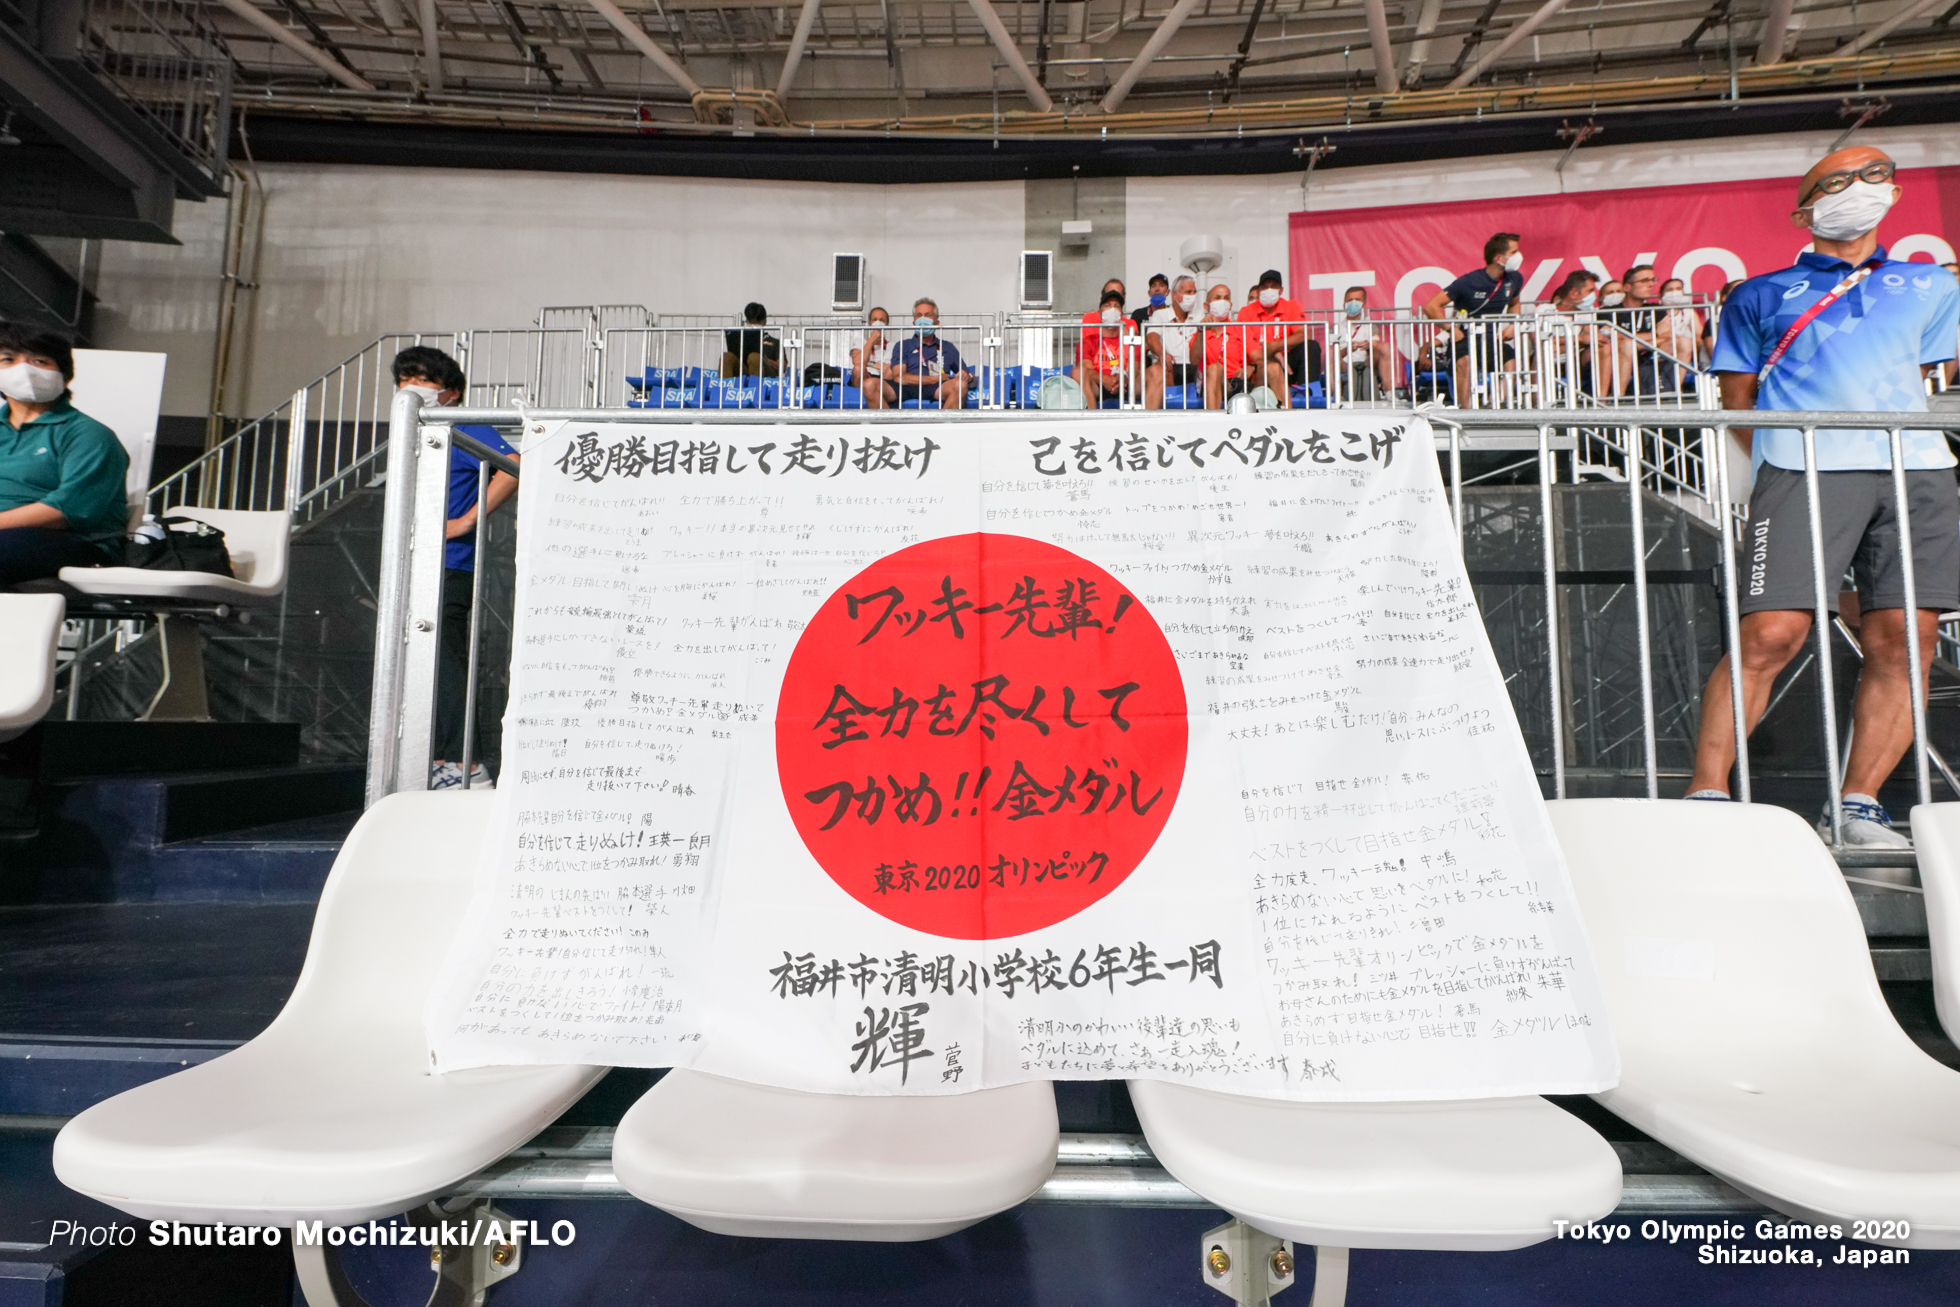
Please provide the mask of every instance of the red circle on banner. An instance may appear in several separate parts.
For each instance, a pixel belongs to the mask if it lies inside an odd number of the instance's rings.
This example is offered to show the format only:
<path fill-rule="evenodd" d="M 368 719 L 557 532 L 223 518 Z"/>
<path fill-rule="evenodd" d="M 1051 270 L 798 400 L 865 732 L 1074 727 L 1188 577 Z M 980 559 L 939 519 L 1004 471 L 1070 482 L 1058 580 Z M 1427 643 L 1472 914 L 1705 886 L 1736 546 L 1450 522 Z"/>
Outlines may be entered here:
<path fill-rule="evenodd" d="M 885 556 L 845 583 L 814 614 L 791 655 L 776 710 L 777 760 L 785 801 L 805 845 L 828 875 L 853 898 L 898 924 L 946 938 L 993 939 L 1026 933 L 1067 919 L 1116 889 L 1153 846 L 1178 798 L 1187 752 L 1186 703 L 1176 659 L 1158 625 L 1138 597 L 1099 566 L 1053 544 L 1017 536 L 977 533 L 926 541 Z"/>

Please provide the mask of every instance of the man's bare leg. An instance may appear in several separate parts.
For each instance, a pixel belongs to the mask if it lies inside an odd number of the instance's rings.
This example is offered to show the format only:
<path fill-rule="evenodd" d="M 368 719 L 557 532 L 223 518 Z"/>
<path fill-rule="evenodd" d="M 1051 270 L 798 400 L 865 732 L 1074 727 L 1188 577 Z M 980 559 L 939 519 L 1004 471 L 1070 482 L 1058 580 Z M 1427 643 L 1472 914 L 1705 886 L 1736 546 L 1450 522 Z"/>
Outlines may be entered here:
<path fill-rule="evenodd" d="M 1772 610 L 1745 614 L 1741 620 L 1741 660 L 1746 726 L 1752 732 L 1763 714 L 1775 678 L 1803 646 L 1812 625 L 1812 614 L 1803 610 Z M 1710 790 L 1730 793 L 1729 777 L 1736 755 L 1730 682 L 1731 657 L 1724 656 L 1710 675 L 1703 692 L 1694 771 L 1688 793 Z"/>
<path fill-rule="evenodd" d="M 1860 627 L 1864 658 L 1853 707 L 1853 743 L 1842 792 L 1876 797 L 1912 742 L 1911 700 L 1908 693 L 1909 666 L 1903 608 L 1864 611 Z M 1922 660 L 1920 692 L 1924 696 L 1937 634 L 1937 610 L 1920 609 L 1919 632 Z"/>

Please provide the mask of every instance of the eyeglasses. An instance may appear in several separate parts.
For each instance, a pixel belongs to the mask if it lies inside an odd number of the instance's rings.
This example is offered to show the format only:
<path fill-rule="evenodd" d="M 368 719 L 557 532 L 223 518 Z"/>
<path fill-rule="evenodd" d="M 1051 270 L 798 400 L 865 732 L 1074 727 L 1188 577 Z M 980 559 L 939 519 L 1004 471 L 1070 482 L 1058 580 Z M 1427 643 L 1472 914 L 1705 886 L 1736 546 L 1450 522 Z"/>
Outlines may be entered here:
<path fill-rule="evenodd" d="M 1863 181 L 1873 184 L 1882 184 L 1893 180 L 1896 164 L 1889 160 L 1880 160 L 1855 170 L 1847 170 L 1830 173 L 1820 178 L 1804 197 L 1807 202 L 1815 193 L 1834 194 L 1844 190 L 1855 181 Z"/>

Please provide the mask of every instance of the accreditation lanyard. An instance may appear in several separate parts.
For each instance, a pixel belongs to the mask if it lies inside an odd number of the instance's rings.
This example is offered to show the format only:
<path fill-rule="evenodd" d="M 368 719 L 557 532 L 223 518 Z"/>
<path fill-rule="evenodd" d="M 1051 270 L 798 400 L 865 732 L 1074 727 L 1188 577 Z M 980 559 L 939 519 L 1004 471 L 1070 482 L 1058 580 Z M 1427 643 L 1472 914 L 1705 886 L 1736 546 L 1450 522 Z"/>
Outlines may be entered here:
<path fill-rule="evenodd" d="M 1800 315 L 1774 347 L 1758 373 L 1759 385 L 1765 380 L 1800 334 L 1819 316 L 1884 262 L 1882 258 L 1875 256 L 1858 267 Z"/>

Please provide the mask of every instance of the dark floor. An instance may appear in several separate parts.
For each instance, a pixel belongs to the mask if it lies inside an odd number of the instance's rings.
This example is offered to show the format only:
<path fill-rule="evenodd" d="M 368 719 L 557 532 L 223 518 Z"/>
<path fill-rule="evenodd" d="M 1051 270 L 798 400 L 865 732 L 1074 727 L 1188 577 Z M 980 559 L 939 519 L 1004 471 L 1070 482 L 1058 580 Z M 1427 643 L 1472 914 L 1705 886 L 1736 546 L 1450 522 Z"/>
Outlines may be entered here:
<path fill-rule="evenodd" d="M 302 965 L 314 912 L 312 904 L 109 904 L 0 908 L 0 1037 L 83 1037 L 95 1039 L 193 1039 L 243 1042 L 262 1030 L 283 1006 Z"/>

